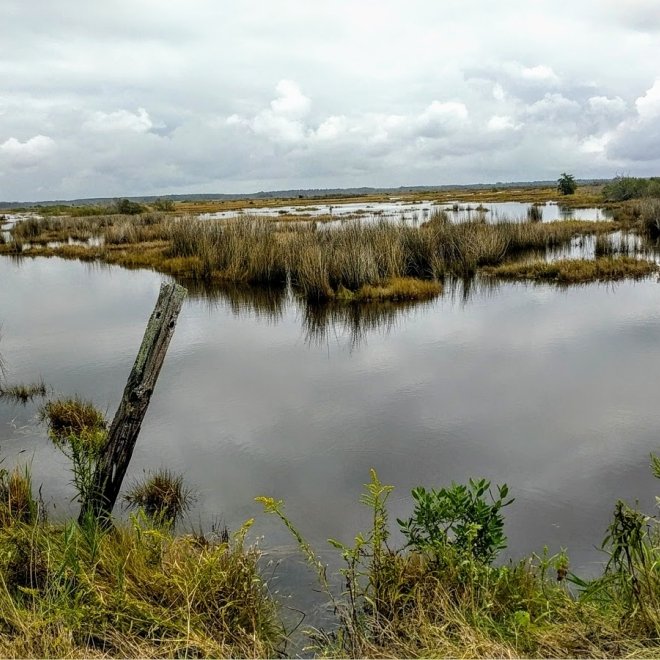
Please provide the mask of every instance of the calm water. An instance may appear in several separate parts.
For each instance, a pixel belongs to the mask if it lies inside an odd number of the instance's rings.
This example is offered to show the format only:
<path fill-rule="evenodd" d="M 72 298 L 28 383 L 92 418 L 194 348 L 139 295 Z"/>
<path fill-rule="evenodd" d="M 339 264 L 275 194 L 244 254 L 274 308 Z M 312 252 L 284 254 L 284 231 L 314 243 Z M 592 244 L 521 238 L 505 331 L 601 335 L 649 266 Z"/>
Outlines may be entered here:
<path fill-rule="evenodd" d="M 474 287 L 466 300 L 460 290 L 422 306 L 369 308 L 364 314 L 342 308 L 309 310 L 287 297 L 192 293 L 186 302 L 135 451 L 129 481 L 145 469 L 166 466 L 182 471 L 200 494 L 191 522 L 206 527 L 217 521 L 235 528 L 245 519 L 256 516 L 255 535 L 265 535 L 262 545 L 280 556 L 290 549 L 289 539 L 273 521 L 265 519 L 252 498 L 262 494 L 284 499 L 289 513 L 312 543 L 324 550 L 328 536 L 349 541 L 369 517 L 356 502 L 371 466 L 396 487 L 391 502 L 392 519 L 406 515 L 411 505 L 409 490 L 416 485 L 436 486 L 478 475 L 509 484 L 517 501 L 507 510 L 508 556 L 567 546 L 574 570 L 588 572 L 603 558 L 597 550 L 616 499 L 636 500 L 650 512 L 660 488 L 647 467 L 650 451 L 660 451 L 660 407 L 657 402 L 657 380 L 660 369 L 660 285 L 654 280 L 610 286 L 594 285 L 563 290 L 546 286 L 506 285 L 491 289 Z M 18 261 L 0 258 L 0 348 L 8 366 L 8 381 L 21 382 L 43 378 L 59 394 L 81 393 L 113 415 L 162 280 L 154 273 L 41 258 Z M 6 465 L 29 460 L 53 516 L 63 516 L 73 508 L 65 461 L 50 445 L 36 419 L 37 404 L 19 405 L 0 400 L 0 449 Z M 285 564 L 280 580 L 296 572 Z"/>
<path fill-rule="evenodd" d="M 533 204 L 517 202 L 485 203 L 481 205 L 477 202 L 447 203 L 438 204 L 432 201 L 405 202 L 398 200 L 385 202 L 328 204 L 274 207 L 248 207 L 239 212 L 235 211 L 226 211 L 201 214 L 202 219 L 224 219 L 233 218 L 238 215 L 247 216 L 252 215 L 285 219 L 288 218 L 330 215 L 340 220 L 355 216 L 365 221 L 383 219 L 395 221 L 420 222 L 427 221 L 435 210 L 446 210 L 454 222 L 484 219 L 489 222 L 496 222 L 506 220 L 526 220 L 528 211 Z M 597 208 L 571 209 L 552 201 L 541 207 L 543 222 L 559 220 L 574 219 L 594 221 L 610 219 L 605 210 Z"/>

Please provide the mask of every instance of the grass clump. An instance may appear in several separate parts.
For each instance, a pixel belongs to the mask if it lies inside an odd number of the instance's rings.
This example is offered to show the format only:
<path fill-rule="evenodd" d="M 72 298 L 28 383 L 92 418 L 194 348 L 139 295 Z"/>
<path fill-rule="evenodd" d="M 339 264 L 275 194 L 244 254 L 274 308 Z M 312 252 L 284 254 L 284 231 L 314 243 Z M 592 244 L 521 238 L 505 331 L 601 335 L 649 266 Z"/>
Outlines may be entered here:
<path fill-rule="evenodd" d="M 47 422 L 51 436 L 62 441 L 71 436 L 81 436 L 92 433 L 105 430 L 107 426 L 104 416 L 91 402 L 82 400 L 78 397 L 72 397 L 49 401 L 42 410 L 42 418 Z"/>
<path fill-rule="evenodd" d="M 257 568 L 258 552 L 244 546 L 245 527 L 228 540 L 222 541 L 189 535 L 176 537 L 166 528 L 153 526 L 145 517 L 134 516 L 129 523 L 117 524 L 110 532 L 90 524 L 82 527 L 74 523 L 62 526 L 14 521 L 12 528 L 0 528 L 0 656 L 11 657 L 273 657 L 283 639 L 275 608 Z"/>
<path fill-rule="evenodd" d="M 2 385 L 0 382 L 0 398 L 12 399 L 24 404 L 37 397 L 45 397 L 48 392 L 46 384 L 42 381 L 26 384 Z"/>
<path fill-rule="evenodd" d="M 263 219 L 246 219 L 227 222 L 204 221 L 185 218 L 171 223 L 169 230 L 170 246 L 167 257 L 180 258 L 195 258 L 194 275 L 201 279 L 210 279 L 214 277 L 238 282 L 257 284 L 283 284 L 286 280 L 286 255 L 273 223 Z"/>
<path fill-rule="evenodd" d="M 167 469 L 162 469 L 147 475 L 144 479 L 135 482 L 123 498 L 130 509 L 142 509 L 151 519 L 174 525 L 181 515 L 187 511 L 193 503 L 195 498 L 192 492 L 184 483 L 182 475 L 174 473 Z"/>
<path fill-rule="evenodd" d="M 91 403 L 77 397 L 48 401 L 41 411 L 42 419 L 47 423 L 49 435 L 54 445 L 70 460 L 74 485 L 78 494 L 78 500 L 81 504 L 89 498 L 93 484 L 93 479 L 97 464 L 107 439 L 107 423 L 102 413 Z"/>
<path fill-rule="evenodd" d="M 651 261 L 624 256 L 615 258 L 608 256 L 601 256 L 592 260 L 576 259 L 564 259 L 551 262 L 542 261 L 518 262 L 499 265 L 485 269 L 486 274 L 497 278 L 512 280 L 549 281 L 561 284 L 572 284 L 599 281 L 616 281 L 628 278 L 637 279 L 646 277 L 658 271 L 658 265 Z"/>
<path fill-rule="evenodd" d="M 660 238 L 660 199 L 656 200 L 647 200 L 639 204 L 639 216 L 642 232 L 647 236 L 654 239 Z"/>
<path fill-rule="evenodd" d="M 0 529 L 7 527 L 15 522 L 19 522 L 29 524 L 35 522 L 39 516 L 39 507 L 37 502 L 33 497 L 30 471 L 26 468 L 16 467 L 12 470 L 0 469 Z"/>

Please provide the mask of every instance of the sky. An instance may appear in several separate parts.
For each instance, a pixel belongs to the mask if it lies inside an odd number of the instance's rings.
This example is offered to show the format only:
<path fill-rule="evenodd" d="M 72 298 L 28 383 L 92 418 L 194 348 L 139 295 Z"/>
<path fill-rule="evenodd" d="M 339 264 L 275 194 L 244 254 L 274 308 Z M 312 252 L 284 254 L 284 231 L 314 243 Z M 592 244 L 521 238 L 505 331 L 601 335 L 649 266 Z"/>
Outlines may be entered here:
<path fill-rule="evenodd" d="M 660 175 L 660 0 L 499 0 L 115 0 L 103 3 L 84 0 L 2 0 L 0 7 L 0 200 L 32 201 L 75 198 L 198 193 L 235 193 L 298 188 L 432 185 L 556 179 L 564 170 L 580 178 L 607 178 L 617 175 Z"/>

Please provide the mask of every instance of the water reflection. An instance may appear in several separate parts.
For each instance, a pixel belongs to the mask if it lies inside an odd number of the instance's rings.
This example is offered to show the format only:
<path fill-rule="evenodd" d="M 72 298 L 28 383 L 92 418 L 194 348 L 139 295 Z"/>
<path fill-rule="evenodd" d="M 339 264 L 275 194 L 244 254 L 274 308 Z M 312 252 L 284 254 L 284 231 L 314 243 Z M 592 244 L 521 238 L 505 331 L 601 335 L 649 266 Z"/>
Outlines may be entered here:
<path fill-rule="evenodd" d="M 187 289 L 189 298 L 204 301 L 212 308 L 219 305 L 225 306 L 235 315 L 253 315 L 257 318 L 269 320 L 275 322 L 281 319 L 289 298 L 289 294 L 285 288 L 252 287 L 236 285 L 231 283 L 211 282 L 182 278 L 176 278 L 176 281 Z"/>
<path fill-rule="evenodd" d="M 360 304 L 341 303 L 317 304 L 300 303 L 301 320 L 305 335 L 306 343 L 318 346 L 324 346 L 340 337 L 346 338 L 352 349 L 363 343 L 370 333 L 388 334 L 415 309 L 422 309 L 432 304 L 432 302 L 400 301 L 402 302 L 375 302 Z"/>

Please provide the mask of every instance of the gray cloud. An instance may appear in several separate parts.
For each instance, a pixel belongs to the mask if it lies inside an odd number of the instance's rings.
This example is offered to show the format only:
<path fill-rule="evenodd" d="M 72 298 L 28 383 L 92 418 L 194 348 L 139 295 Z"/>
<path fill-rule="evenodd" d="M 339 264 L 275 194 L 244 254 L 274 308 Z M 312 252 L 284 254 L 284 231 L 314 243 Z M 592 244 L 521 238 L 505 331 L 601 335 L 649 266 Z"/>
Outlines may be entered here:
<path fill-rule="evenodd" d="M 0 7 L 3 56 L 0 60 L 0 199 L 41 199 L 79 196 L 247 191 L 268 188 L 430 184 L 556 177 L 558 171 L 571 170 L 578 176 L 610 176 L 620 170 L 641 174 L 655 173 L 660 135 L 660 89 L 656 64 L 660 43 L 660 22 L 652 0 L 563 2 L 511 0 L 491 5 L 473 0 L 431 0 L 304 3 L 300 0 L 225 2 L 185 0 L 96 3 L 5 0 Z"/>

